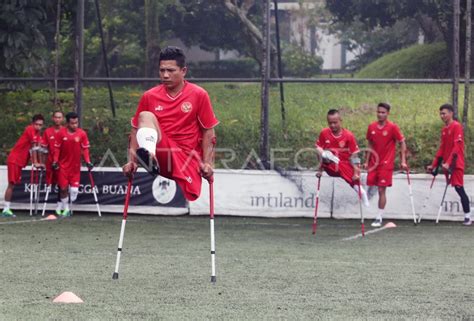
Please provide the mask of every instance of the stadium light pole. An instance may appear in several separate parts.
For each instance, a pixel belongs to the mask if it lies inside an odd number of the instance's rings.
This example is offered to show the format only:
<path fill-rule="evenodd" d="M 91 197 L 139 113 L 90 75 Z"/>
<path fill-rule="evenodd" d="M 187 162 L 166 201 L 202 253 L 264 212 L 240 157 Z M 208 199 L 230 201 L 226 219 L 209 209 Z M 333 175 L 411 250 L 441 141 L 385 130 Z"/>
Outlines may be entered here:
<path fill-rule="evenodd" d="M 262 55 L 262 60 L 261 73 L 262 77 L 261 84 L 261 112 L 260 145 L 260 157 L 264 167 L 268 169 L 269 161 L 269 90 L 270 68 L 270 0 L 264 0 L 263 5 L 263 32 Z"/>
<path fill-rule="evenodd" d="M 84 73 L 84 41 L 83 37 L 84 25 L 84 0 L 78 0 L 77 3 L 76 21 L 75 40 L 75 58 L 74 81 L 74 92 L 75 110 L 79 117 L 79 126 L 83 125 L 82 124 L 82 92 Z"/>

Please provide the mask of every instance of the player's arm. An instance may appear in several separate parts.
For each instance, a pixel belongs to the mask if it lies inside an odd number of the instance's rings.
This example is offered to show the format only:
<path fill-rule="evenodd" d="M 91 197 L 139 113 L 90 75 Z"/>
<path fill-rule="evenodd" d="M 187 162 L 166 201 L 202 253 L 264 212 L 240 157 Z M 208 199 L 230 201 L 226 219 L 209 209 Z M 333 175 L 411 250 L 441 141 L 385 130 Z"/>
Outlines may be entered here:
<path fill-rule="evenodd" d="M 400 166 L 402 170 L 408 170 L 408 167 L 406 159 L 407 148 L 405 140 L 403 140 L 399 142 L 400 150 Z"/>
<path fill-rule="evenodd" d="M 201 165 L 201 174 L 204 178 L 209 179 L 213 176 L 214 161 L 215 151 L 216 138 L 214 128 L 207 129 L 203 128 L 202 131 L 202 143 L 201 148 L 202 146 L 203 155 Z"/>
<path fill-rule="evenodd" d="M 362 168 L 367 169 L 368 169 L 369 165 L 369 162 L 371 154 L 373 151 L 373 145 L 371 141 L 369 140 L 368 139 L 367 151 L 365 153 L 365 160 L 363 166 L 362 164 Z"/>
<path fill-rule="evenodd" d="M 137 130 L 135 127 L 132 127 L 131 132 L 129 137 L 128 152 L 128 162 L 122 167 L 123 173 L 127 176 L 129 176 L 136 172 L 136 171 L 138 167 L 136 157 L 136 151 L 138 147 L 138 144 L 136 136 Z"/>

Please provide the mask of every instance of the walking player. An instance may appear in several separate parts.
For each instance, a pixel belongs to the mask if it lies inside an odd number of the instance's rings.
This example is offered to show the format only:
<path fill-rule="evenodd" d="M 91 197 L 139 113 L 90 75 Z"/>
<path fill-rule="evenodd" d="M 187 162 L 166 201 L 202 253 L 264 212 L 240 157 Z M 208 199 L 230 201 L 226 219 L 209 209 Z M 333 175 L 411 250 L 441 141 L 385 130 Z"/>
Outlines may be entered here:
<path fill-rule="evenodd" d="M 81 153 L 88 168 L 92 170 L 93 166 L 90 160 L 89 149 L 89 141 L 85 131 L 78 127 L 78 114 L 71 112 L 66 115 L 66 126 L 59 130 L 55 137 L 55 149 L 52 167 L 54 170 L 58 170 L 58 183 L 60 190 L 61 206 L 58 215 L 65 216 L 70 216 L 69 199 L 72 204 L 77 198 L 80 181 Z M 69 198 L 68 195 L 68 186 L 69 188 Z"/>
<path fill-rule="evenodd" d="M 387 200 L 386 195 L 386 188 L 392 186 L 392 180 L 396 150 L 396 143 L 400 143 L 400 167 L 404 170 L 408 170 L 406 159 L 406 146 L 405 139 L 398 126 L 394 123 L 389 121 L 388 117 L 390 113 L 391 106 L 386 103 L 379 103 L 377 107 L 377 120 L 368 126 L 366 137 L 368 141 L 368 151 L 366 156 L 366 160 L 363 167 L 368 170 L 367 186 L 377 186 L 379 195 L 378 204 L 379 211 L 377 217 L 371 225 L 374 227 L 380 227 L 382 224 L 382 220 Z"/>
<path fill-rule="evenodd" d="M 40 114 L 38 114 L 33 116 L 31 124 L 27 126 L 19 139 L 12 149 L 7 159 L 8 185 L 5 194 L 5 201 L 2 216 L 7 217 L 16 217 L 10 209 L 10 205 L 13 194 L 14 185 L 21 183 L 21 174 L 22 168 L 26 166 L 31 158 L 32 166 L 40 167 L 40 161 L 36 150 L 39 146 L 41 138 L 41 130 L 44 124 L 44 117 Z"/>
<path fill-rule="evenodd" d="M 145 92 L 141 98 L 134 116 L 131 121 L 132 129 L 130 138 L 129 155 L 129 162 L 123 166 L 123 172 L 127 175 L 133 174 L 137 168 L 137 161 L 141 162 L 152 175 L 160 174 L 176 181 L 183 191 L 186 198 L 192 201 L 199 197 L 201 190 L 201 176 L 207 179 L 211 179 L 213 174 L 213 160 L 215 140 L 214 127 L 218 124 L 207 92 L 202 88 L 184 80 L 187 70 L 183 51 L 176 47 L 166 47 L 160 53 L 159 62 L 161 84 Z"/>
<path fill-rule="evenodd" d="M 441 158 L 443 162 L 442 167 L 446 177 L 447 182 L 454 187 L 460 198 L 464 214 L 464 220 L 463 225 L 470 226 L 472 223 L 470 212 L 470 202 L 464 188 L 464 183 L 463 179 L 465 162 L 464 161 L 464 135 L 462 125 L 453 118 L 454 112 L 453 106 L 449 104 L 444 104 L 439 108 L 441 121 L 446 125 L 442 128 L 441 133 L 440 145 L 435 157 L 431 165 L 427 167 L 428 172 L 432 173 L 432 170 L 438 166 L 438 159 Z"/>
<path fill-rule="evenodd" d="M 360 174 L 360 159 L 358 155 L 359 149 L 355 138 L 352 132 L 342 127 L 342 120 L 339 111 L 335 109 L 330 109 L 327 114 L 327 119 L 329 127 L 322 130 L 315 144 L 317 151 L 322 159 L 322 165 L 316 175 L 320 177 L 323 170 L 329 175 L 335 177 L 339 177 L 343 179 L 359 194 Z M 361 185 L 361 195 L 364 206 L 369 207 L 369 203 L 366 192 Z"/>

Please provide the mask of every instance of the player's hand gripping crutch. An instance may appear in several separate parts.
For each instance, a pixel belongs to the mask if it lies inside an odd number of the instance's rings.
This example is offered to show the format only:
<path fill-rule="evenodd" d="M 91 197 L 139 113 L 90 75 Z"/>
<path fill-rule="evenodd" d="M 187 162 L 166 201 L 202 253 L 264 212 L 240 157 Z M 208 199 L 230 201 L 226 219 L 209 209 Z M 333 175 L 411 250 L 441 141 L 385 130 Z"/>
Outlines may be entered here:
<path fill-rule="evenodd" d="M 93 191 L 94 199 L 96 204 L 98 215 L 100 218 L 101 216 L 101 212 L 98 199 L 94 181 L 93 177 L 92 172 L 93 165 L 90 163 L 87 164 L 88 169 L 88 173 L 91 185 L 92 191 Z"/>
<path fill-rule="evenodd" d="M 440 204 L 436 220 L 436 224 L 440 223 L 439 222 L 439 219 L 441 214 L 443 205 L 447 191 L 448 188 L 451 182 L 453 170 L 455 169 L 455 165 L 457 158 L 457 154 L 454 154 L 452 160 L 452 161 L 448 170 L 448 175 L 446 180 L 446 184 L 442 199 Z"/>
<path fill-rule="evenodd" d="M 413 220 L 415 225 L 417 224 L 417 218 L 415 209 L 413 193 L 412 188 L 410 176 L 410 169 L 408 168 L 407 167 L 406 171 L 408 186 L 409 190 L 409 194 L 411 205 L 412 212 L 413 216 Z"/>
<path fill-rule="evenodd" d="M 317 226 L 317 218 L 319 203 L 320 186 L 322 173 L 323 172 L 319 171 L 316 174 L 317 180 L 317 184 L 315 206 L 314 219 L 313 217 L 312 233 L 313 235 L 316 234 Z"/>
<path fill-rule="evenodd" d="M 131 192 L 133 178 L 133 174 L 130 174 L 128 178 L 128 183 L 126 193 L 123 213 L 123 217 L 122 221 L 120 234 L 117 253 L 115 269 L 113 275 L 112 279 L 118 279 L 119 275 L 119 269 L 120 261 L 122 250 L 124 236 L 127 217 L 128 215 L 128 210 Z"/>

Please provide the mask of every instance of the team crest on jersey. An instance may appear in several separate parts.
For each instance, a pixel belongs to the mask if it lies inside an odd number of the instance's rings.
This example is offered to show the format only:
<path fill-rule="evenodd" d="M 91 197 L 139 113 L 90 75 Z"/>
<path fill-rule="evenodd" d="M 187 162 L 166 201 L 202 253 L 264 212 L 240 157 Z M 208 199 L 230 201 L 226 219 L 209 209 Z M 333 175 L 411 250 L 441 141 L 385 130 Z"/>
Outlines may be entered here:
<path fill-rule="evenodd" d="M 344 140 L 339 142 L 339 146 L 340 148 L 344 148 L 346 144 L 346 143 Z"/>
<path fill-rule="evenodd" d="M 56 136 L 50 136 L 50 138 L 52 141 L 55 137 Z"/>
<path fill-rule="evenodd" d="M 388 133 L 385 129 L 382 133 L 383 136 L 387 136 L 388 134 Z"/>
<path fill-rule="evenodd" d="M 325 144 L 330 144 L 330 140 L 325 140 Z"/>
<path fill-rule="evenodd" d="M 192 109 L 192 104 L 189 102 L 183 102 L 183 104 L 181 106 L 181 110 L 185 113 L 187 113 L 191 111 Z"/>
<path fill-rule="evenodd" d="M 80 142 L 80 138 L 79 137 L 75 137 L 75 139 L 74 139 L 76 143 Z"/>
<path fill-rule="evenodd" d="M 371 134 L 374 135 L 375 135 L 375 131 L 372 131 Z"/>

